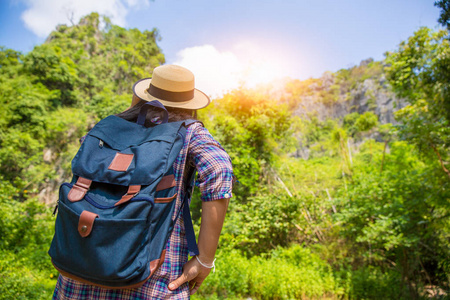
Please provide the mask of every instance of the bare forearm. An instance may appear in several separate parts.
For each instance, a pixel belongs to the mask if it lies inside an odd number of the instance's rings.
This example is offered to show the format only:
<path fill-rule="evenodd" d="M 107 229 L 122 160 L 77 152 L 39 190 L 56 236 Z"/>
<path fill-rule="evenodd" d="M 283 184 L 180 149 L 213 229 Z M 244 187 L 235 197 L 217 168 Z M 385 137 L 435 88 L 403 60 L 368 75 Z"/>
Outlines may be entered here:
<path fill-rule="evenodd" d="M 200 231 L 198 240 L 199 254 L 199 259 L 203 262 L 207 264 L 212 264 L 217 248 L 220 235 L 228 206 L 229 199 L 221 199 L 219 200 L 211 201 L 202 203 L 202 215 Z"/>

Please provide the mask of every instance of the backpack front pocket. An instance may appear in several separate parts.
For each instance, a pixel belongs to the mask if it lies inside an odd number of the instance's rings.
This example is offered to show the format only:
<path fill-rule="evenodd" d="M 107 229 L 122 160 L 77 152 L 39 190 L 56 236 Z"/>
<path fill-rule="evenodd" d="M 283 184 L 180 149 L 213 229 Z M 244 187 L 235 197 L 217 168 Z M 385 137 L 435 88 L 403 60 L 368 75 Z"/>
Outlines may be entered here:
<path fill-rule="evenodd" d="M 101 278 L 102 281 L 110 281 L 131 279 L 141 273 L 146 268 L 150 268 L 147 264 L 148 258 L 148 251 L 145 246 L 149 236 L 147 219 L 103 219 L 97 216 L 92 222 L 89 234 L 84 238 L 80 232 L 80 216 L 82 212 L 73 211 L 66 203 L 59 201 L 59 211 L 56 222 L 55 235 L 49 253 L 55 266 L 60 269 L 76 276 L 89 274 L 90 279 L 94 281 Z"/>

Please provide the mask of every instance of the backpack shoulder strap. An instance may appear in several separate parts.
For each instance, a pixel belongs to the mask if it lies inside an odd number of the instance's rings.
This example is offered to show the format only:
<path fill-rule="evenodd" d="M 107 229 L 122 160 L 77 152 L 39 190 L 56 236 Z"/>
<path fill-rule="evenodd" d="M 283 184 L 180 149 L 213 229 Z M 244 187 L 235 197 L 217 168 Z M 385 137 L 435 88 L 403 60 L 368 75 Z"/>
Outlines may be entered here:
<path fill-rule="evenodd" d="M 182 202 L 180 210 L 182 210 L 184 223 L 185 227 L 185 235 L 187 240 L 188 250 L 190 256 L 199 255 L 199 252 L 197 244 L 191 216 L 189 206 L 190 208 L 190 202 L 193 191 L 195 184 L 195 179 L 196 171 L 195 167 L 191 167 L 187 166 L 187 160 L 186 160 L 184 168 L 186 168 L 186 171 L 189 172 L 187 178 L 188 178 L 187 187 L 184 198 Z M 198 123 L 202 126 L 204 126 L 203 123 L 197 120 L 186 120 L 185 123 L 186 128 L 194 124 Z"/>
<path fill-rule="evenodd" d="M 188 187 L 182 204 L 183 216 L 185 228 L 185 236 L 186 236 L 189 253 L 190 256 L 199 255 L 198 247 L 196 241 L 195 233 L 190 213 L 190 202 L 192 194 L 194 188 L 196 169 L 194 168 L 188 168 L 192 170 L 188 175 L 189 182 L 188 183 Z"/>

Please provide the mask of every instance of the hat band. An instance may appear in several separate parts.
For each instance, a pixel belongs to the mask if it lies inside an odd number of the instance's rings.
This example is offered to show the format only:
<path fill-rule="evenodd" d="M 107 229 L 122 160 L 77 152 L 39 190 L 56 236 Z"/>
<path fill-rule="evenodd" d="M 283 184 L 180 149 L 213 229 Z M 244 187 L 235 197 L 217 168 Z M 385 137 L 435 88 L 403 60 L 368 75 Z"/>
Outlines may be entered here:
<path fill-rule="evenodd" d="M 147 90 L 148 93 L 153 96 L 160 99 L 173 102 L 182 102 L 190 100 L 194 98 L 194 90 L 184 91 L 186 92 L 174 92 L 161 89 L 151 84 Z"/>

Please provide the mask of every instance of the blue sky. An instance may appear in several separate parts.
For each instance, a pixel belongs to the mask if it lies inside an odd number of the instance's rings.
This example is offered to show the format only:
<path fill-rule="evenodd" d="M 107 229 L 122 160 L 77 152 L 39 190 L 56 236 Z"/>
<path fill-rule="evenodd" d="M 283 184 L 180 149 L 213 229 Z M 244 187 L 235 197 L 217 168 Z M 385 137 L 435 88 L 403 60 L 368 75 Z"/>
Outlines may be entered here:
<path fill-rule="evenodd" d="M 211 94 L 245 84 L 252 86 L 287 76 L 300 79 L 319 76 L 326 71 L 332 71 L 358 64 L 362 60 L 370 57 L 381 61 L 384 52 L 394 50 L 401 41 L 406 39 L 422 25 L 438 29 L 439 9 L 433 6 L 434 0 L 323 0 L 319 1 L 307 0 L 215 0 L 77 0 L 0 0 L 0 45 L 26 52 L 44 41 L 50 30 L 60 23 L 70 24 L 69 15 L 76 24 L 80 17 L 94 11 L 110 16 L 115 24 L 129 28 L 149 29 L 158 28 L 162 40 L 158 43 L 166 57 L 167 63 L 182 64 L 195 72 L 198 83 Z"/>

